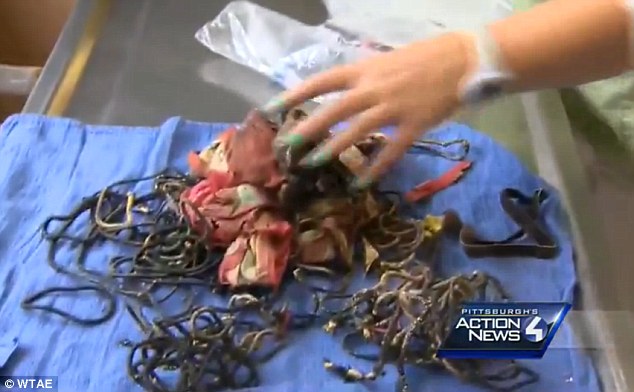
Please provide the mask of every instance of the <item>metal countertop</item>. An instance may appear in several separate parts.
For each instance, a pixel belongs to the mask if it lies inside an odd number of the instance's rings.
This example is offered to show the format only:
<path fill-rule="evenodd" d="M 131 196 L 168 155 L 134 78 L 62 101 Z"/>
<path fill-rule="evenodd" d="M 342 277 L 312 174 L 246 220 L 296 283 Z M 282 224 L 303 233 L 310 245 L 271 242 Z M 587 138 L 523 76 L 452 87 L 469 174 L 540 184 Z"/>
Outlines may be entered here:
<path fill-rule="evenodd" d="M 125 125 L 158 125 L 175 114 L 195 121 L 239 122 L 249 109 L 264 102 L 279 90 L 262 76 L 210 52 L 193 38 L 196 30 L 217 15 L 228 1 L 196 0 L 79 0 L 23 111 L 73 117 L 87 123 Z M 629 312 L 634 310 L 634 286 L 628 281 L 634 270 L 634 243 L 631 239 L 631 225 L 634 221 L 634 175 L 624 168 L 624 160 L 614 156 L 610 149 L 597 150 L 582 139 L 575 138 L 558 94 L 552 91 L 505 98 L 475 115 L 464 114 L 461 119 L 495 138 L 519 156 L 527 165 L 559 189 L 571 217 L 585 310 L 596 311 L 578 327 L 595 336 L 590 340 L 605 339 L 600 350 L 595 350 L 606 391 L 634 391 L 634 339 L 630 332 L 634 325 Z M 320 1 L 269 0 L 254 2 L 309 24 L 318 24 L 325 20 L 327 13 Z"/>

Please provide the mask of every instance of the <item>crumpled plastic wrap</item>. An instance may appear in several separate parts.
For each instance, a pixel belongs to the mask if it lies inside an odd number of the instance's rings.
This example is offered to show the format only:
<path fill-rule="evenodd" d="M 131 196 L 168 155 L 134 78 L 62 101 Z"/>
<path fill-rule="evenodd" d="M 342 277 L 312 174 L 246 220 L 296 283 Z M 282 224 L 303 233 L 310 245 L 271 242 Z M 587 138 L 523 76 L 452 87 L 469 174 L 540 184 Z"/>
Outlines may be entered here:
<path fill-rule="evenodd" d="M 212 51 L 262 74 L 286 88 L 293 87 L 309 76 L 337 65 L 349 63 L 369 55 L 373 51 L 357 46 L 354 42 L 350 42 L 343 35 L 322 25 L 310 26 L 276 12 L 247 1 L 236 1 L 228 4 L 215 19 L 201 27 L 195 35 L 196 39 Z"/>
<path fill-rule="evenodd" d="M 321 25 L 310 26 L 276 12 L 247 1 L 235 1 L 230 3 L 211 21 L 200 28 L 195 35 L 196 39 L 212 51 L 235 62 L 248 67 L 266 76 L 286 89 L 293 87 L 310 76 L 337 65 L 347 64 L 383 51 L 452 30 L 471 29 L 508 14 L 512 9 L 509 0 L 399 0 L 388 2 L 380 0 L 323 0 L 331 17 Z M 320 103 L 335 98 L 338 94 L 331 94 L 314 99 Z"/>
<path fill-rule="evenodd" d="M 427 38 L 448 31 L 470 29 L 474 29 L 484 24 L 508 15 L 512 10 L 511 0 L 394 0 L 390 1 L 378 0 L 323 0 L 329 12 L 329 19 L 328 24 L 342 27 L 349 31 L 353 31 L 363 36 L 370 36 L 381 43 L 397 47 L 411 42 L 415 40 Z"/>

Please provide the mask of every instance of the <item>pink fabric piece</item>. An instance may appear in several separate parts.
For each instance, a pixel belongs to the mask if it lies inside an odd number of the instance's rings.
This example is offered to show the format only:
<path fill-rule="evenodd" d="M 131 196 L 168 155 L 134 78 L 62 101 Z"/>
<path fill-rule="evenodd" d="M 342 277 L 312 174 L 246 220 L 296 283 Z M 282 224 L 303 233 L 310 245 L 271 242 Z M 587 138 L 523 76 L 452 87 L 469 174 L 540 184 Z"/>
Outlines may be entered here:
<path fill-rule="evenodd" d="M 221 284 L 228 285 L 232 287 L 257 285 L 277 289 L 281 283 L 283 275 L 286 269 L 291 248 L 292 229 L 289 223 L 278 219 L 267 213 L 263 213 L 250 233 L 244 233 L 234 241 L 226 252 L 219 269 L 219 279 Z"/>
<path fill-rule="evenodd" d="M 233 173 L 236 183 L 246 183 L 270 189 L 277 189 L 281 186 L 285 179 L 281 172 L 273 150 L 273 144 L 276 134 L 276 130 L 260 115 L 256 111 L 252 111 L 247 117 L 241 130 L 233 129 L 228 136 L 225 150 L 229 170 Z"/>
<path fill-rule="evenodd" d="M 225 171 L 230 173 L 232 177 L 232 184 L 237 185 L 246 183 L 268 189 L 278 190 L 285 181 L 285 177 L 282 173 L 274 153 L 273 142 L 277 133 L 276 129 L 256 111 L 251 111 L 245 120 L 241 128 L 232 127 L 222 133 L 218 139 L 209 147 L 197 154 L 192 152 L 188 157 L 188 163 L 192 174 L 198 177 L 204 178 L 212 171 Z"/>
<path fill-rule="evenodd" d="M 193 187 L 183 192 L 181 198 L 184 202 L 183 210 L 193 227 L 199 232 L 210 231 L 210 241 L 213 246 L 228 246 L 244 231 L 248 231 L 252 229 L 256 214 L 259 209 L 270 207 L 274 204 L 265 193 L 250 185 L 245 184 L 229 188 L 225 187 L 229 181 L 226 174 L 211 175 L 201 181 Z"/>

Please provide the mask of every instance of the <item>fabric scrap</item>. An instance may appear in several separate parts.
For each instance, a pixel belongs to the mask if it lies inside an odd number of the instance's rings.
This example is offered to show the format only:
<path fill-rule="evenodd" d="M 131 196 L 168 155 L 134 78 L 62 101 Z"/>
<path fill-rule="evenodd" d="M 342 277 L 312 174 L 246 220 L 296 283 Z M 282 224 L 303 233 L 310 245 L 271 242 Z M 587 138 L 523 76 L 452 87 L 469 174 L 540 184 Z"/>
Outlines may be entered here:
<path fill-rule="evenodd" d="M 417 202 L 431 196 L 436 193 L 441 191 L 447 188 L 459 180 L 470 167 L 472 163 L 468 161 L 460 161 L 448 171 L 438 178 L 426 181 L 416 187 L 405 194 L 405 199 L 411 203 Z"/>
<path fill-rule="evenodd" d="M 276 130 L 260 115 L 256 111 L 249 113 L 244 123 L 246 125 L 240 129 L 234 128 L 229 135 L 226 145 L 226 157 L 229 169 L 234 174 L 234 180 L 237 184 L 246 183 L 271 189 L 277 189 L 284 182 L 284 177 L 280 171 L 278 162 L 274 154 L 272 146 L 276 136 Z"/>
<path fill-rule="evenodd" d="M 219 269 L 219 279 L 221 284 L 233 287 L 254 286 L 265 286 L 277 289 L 281 283 L 287 264 L 291 248 L 292 228 L 288 222 L 278 219 L 273 215 L 265 212 L 259 216 L 249 234 L 243 234 L 235 240 L 227 250 Z"/>
<path fill-rule="evenodd" d="M 270 197 L 258 188 L 248 184 L 227 188 L 227 177 L 219 175 L 206 178 L 183 193 L 181 197 L 184 202 L 183 210 L 193 227 L 200 232 L 209 231 L 211 245 L 227 247 L 239 237 L 242 232 L 252 230 L 259 212 L 266 208 L 270 208 L 276 204 Z"/>
<path fill-rule="evenodd" d="M 340 259 L 346 269 L 352 268 L 354 243 L 359 227 L 364 220 L 361 209 L 353 204 L 347 199 L 320 199 L 315 201 L 304 211 L 300 214 L 299 221 L 300 241 L 299 246 L 302 262 L 310 264 L 329 262 L 336 258 Z M 310 222 L 301 224 L 305 221 Z"/>

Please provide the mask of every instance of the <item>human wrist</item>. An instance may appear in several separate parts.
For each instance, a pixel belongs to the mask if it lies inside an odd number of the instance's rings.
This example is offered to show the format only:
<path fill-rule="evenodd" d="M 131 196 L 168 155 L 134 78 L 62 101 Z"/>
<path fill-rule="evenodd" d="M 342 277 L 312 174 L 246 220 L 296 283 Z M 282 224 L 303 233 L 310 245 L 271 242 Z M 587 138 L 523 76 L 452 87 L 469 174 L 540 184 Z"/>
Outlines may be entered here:
<path fill-rule="evenodd" d="M 518 13 L 492 23 L 488 29 L 500 48 L 500 52 L 505 64 L 514 75 L 512 82 L 507 86 L 508 92 L 518 92 L 574 86 L 618 75 L 628 70 L 629 58 L 627 54 L 632 46 L 627 43 L 627 26 L 631 24 L 624 6 L 627 0 L 551 0 L 539 4 L 527 11 Z"/>
<path fill-rule="evenodd" d="M 476 104 L 493 99 L 507 92 L 514 76 L 505 64 L 500 52 L 499 46 L 486 27 L 479 30 L 461 32 L 463 47 L 463 55 L 465 59 L 465 67 L 464 72 L 458 84 L 458 94 L 461 104 L 466 105 Z"/>

